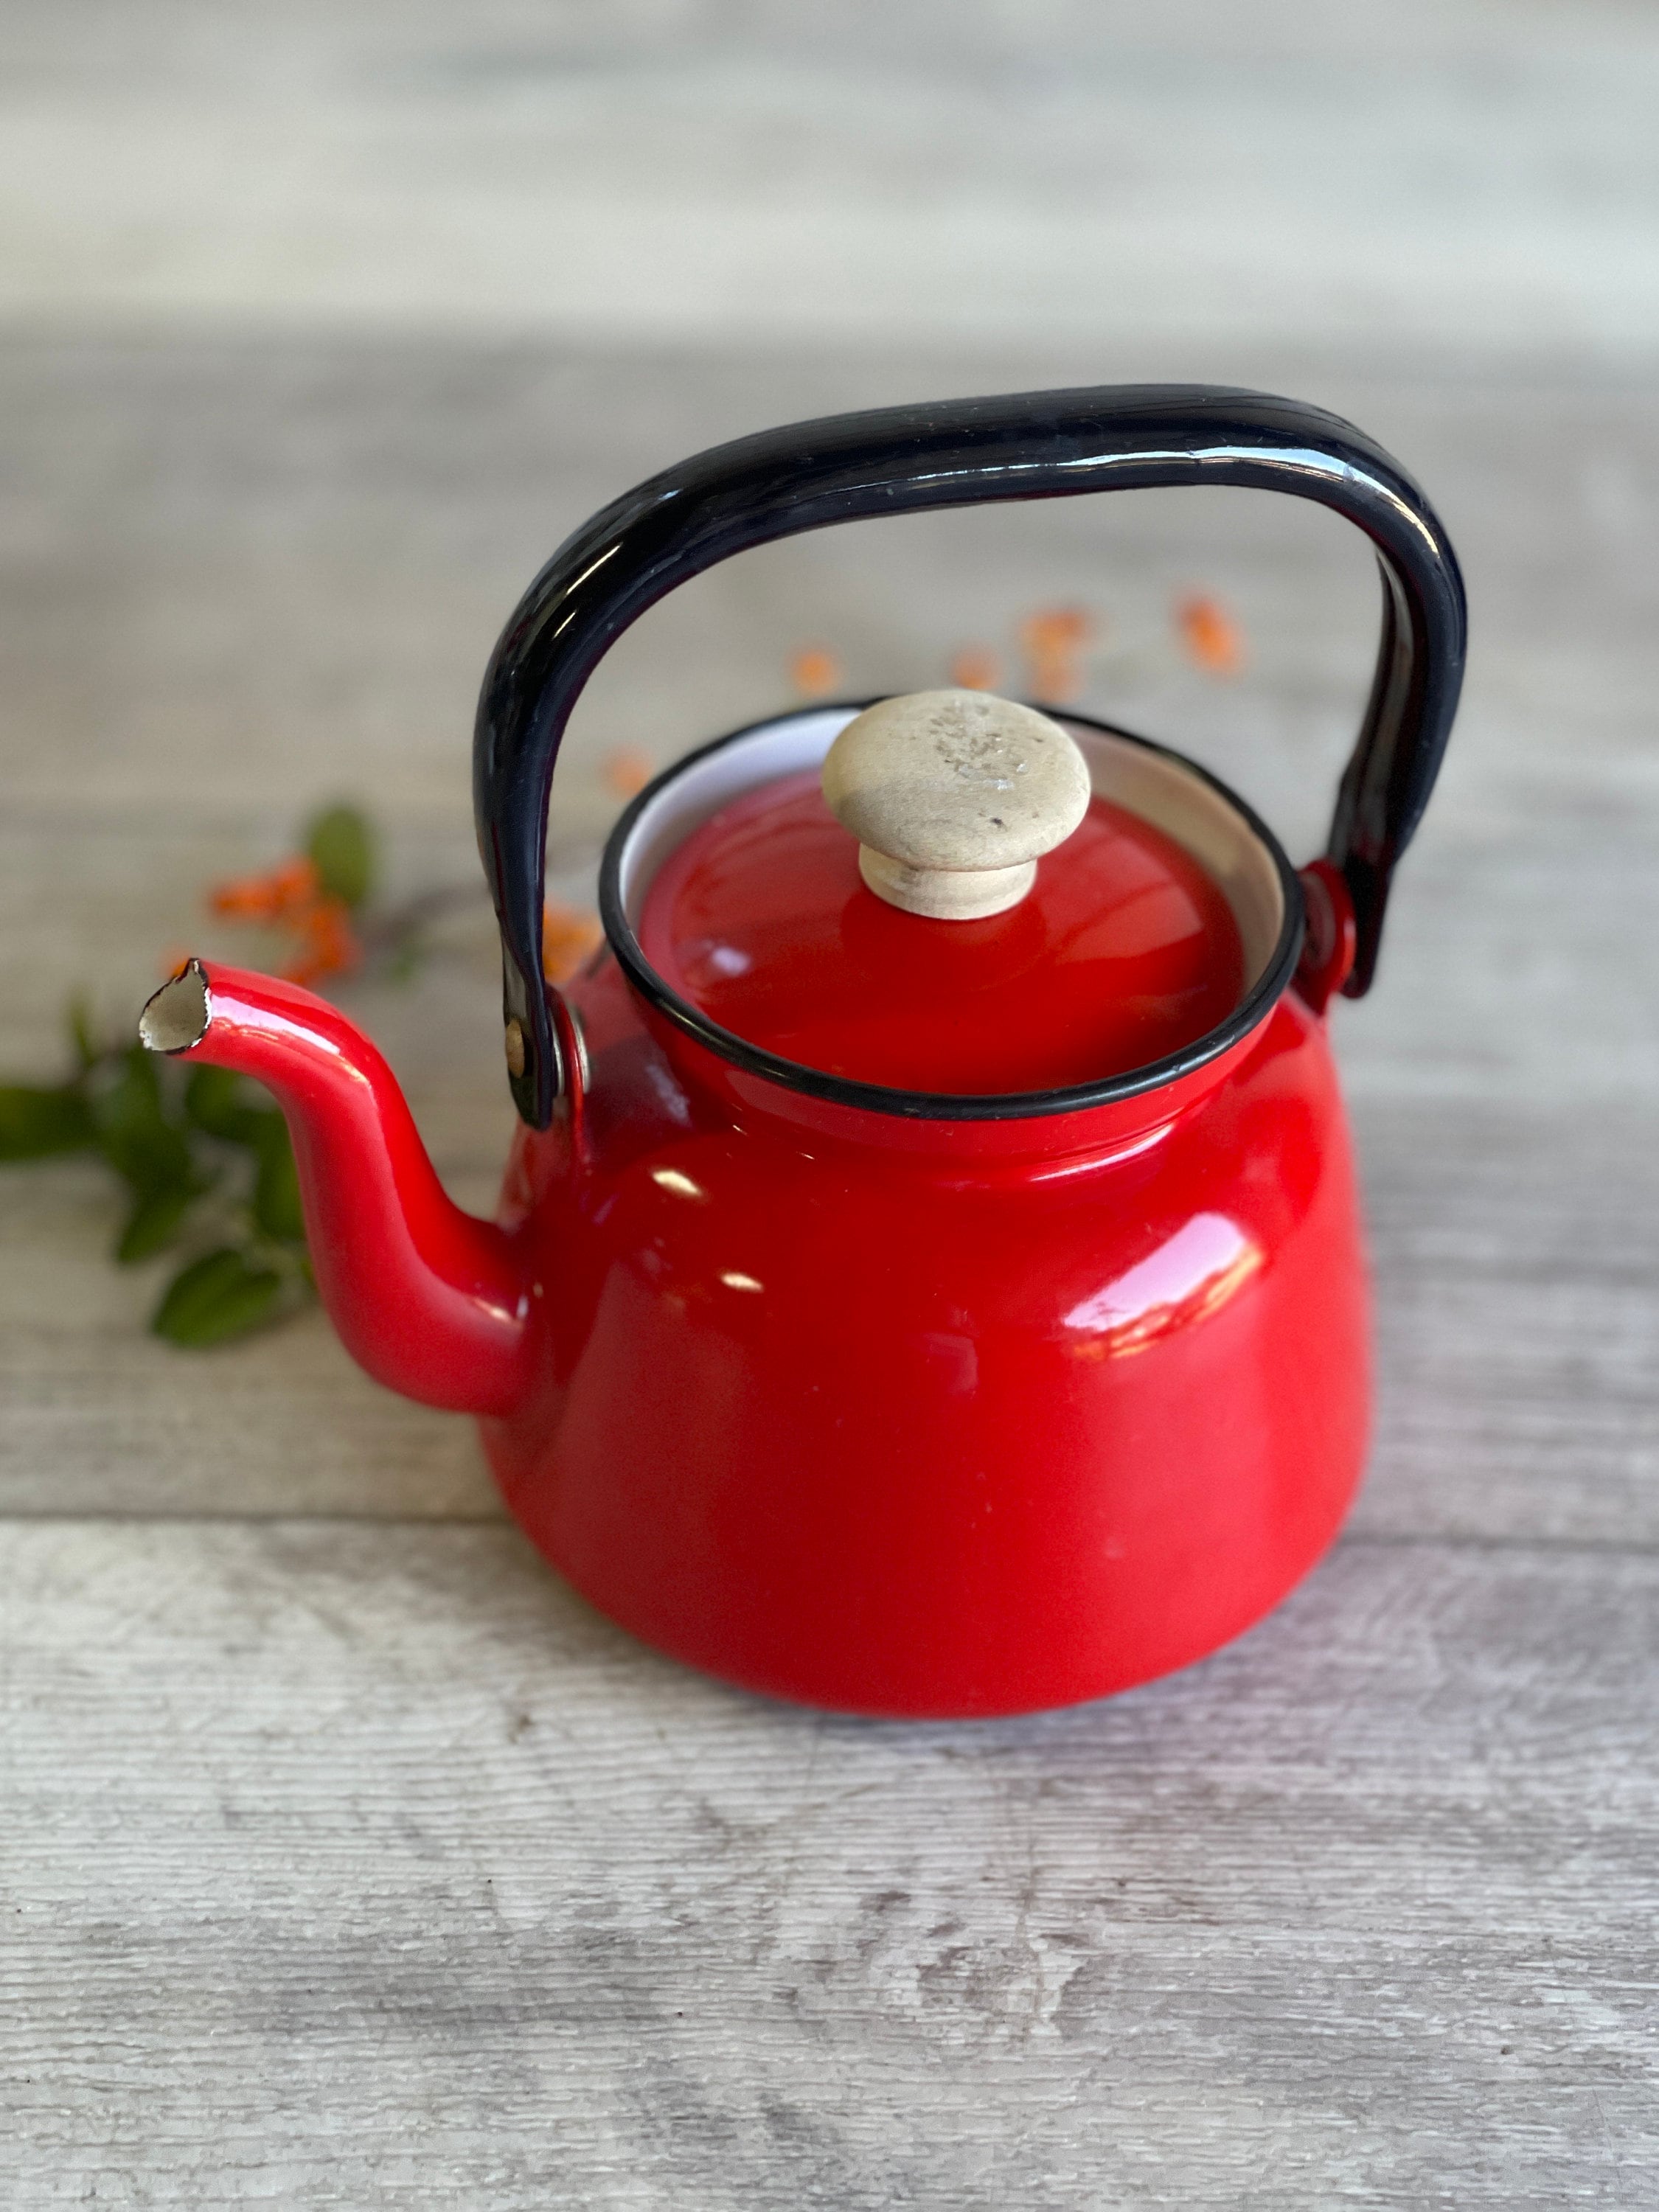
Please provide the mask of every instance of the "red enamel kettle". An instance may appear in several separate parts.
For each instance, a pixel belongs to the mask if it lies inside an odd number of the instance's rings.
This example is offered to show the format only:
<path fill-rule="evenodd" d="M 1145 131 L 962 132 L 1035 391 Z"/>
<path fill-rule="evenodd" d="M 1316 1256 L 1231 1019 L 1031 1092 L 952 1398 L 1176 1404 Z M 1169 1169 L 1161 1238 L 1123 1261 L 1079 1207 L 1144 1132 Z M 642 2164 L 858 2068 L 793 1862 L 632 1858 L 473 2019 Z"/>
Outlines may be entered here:
<path fill-rule="evenodd" d="M 326 1001 L 263 976 L 192 962 L 150 1000 L 141 1032 L 152 1048 L 244 1071 L 275 1091 L 292 1125 L 318 1284 L 345 1344 L 373 1376 L 425 1403 L 473 1413 L 509 1507 L 553 1564 L 605 1613 L 665 1652 L 753 1690 L 872 1716 L 975 1716 L 1054 1706 L 1118 1690 L 1197 1659 L 1274 1606 L 1330 1543 L 1362 1472 L 1369 1422 L 1367 1294 L 1350 1149 L 1322 1014 L 1334 989 L 1360 996 L 1371 981 L 1392 870 L 1425 806 L 1458 699 L 1465 632 L 1463 591 L 1448 538 L 1412 479 L 1363 434 L 1326 412 L 1250 392 L 1179 386 L 1071 391 L 882 410 L 775 429 L 704 453 L 629 492 L 570 538 L 525 595 L 486 673 L 475 745 L 477 820 L 506 948 L 505 1038 L 519 1127 L 494 1224 L 462 1213 L 444 1195 L 385 1061 Z M 848 518 L 1176 483 L 1275 488 L 1331 506 L 1373 539 L 1384 586 L 1378 672 L 1325 856 L 1299 873 L 1245 803 L 1180 755 L 1102 724 L 960 694 L 797 711 L 714 742 L 665 770 L 617 823 L 602 865 L 605 949 L 565 995 L 543 981 L 540 930 L 547 803 L 559 740 L 582 684 L 618 634 L 673 586 L 738 550 Z"/>

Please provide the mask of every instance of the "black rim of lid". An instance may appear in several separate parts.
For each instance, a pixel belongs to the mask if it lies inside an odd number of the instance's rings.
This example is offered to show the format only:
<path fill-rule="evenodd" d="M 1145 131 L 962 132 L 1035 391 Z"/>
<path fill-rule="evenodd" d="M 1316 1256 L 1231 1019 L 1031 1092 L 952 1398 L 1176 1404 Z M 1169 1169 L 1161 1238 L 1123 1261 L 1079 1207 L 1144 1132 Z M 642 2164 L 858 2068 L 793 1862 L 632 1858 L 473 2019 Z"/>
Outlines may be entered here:
<path fill-rule="evenodd" d="M 1295 972 L 1304 936 L 1306 911 L 1299 878 L 1276 837 L 1253 809 L 1222 780 L 1176 750 L 1093 717 L 1053 707 L 1037 707 L 1053 719 L 1116 738 L 1172 762 L 1217 793 L 1237 813 L 1270 855 L 1279 878 L 1284 917 L 1273 950 L 1256 981 L 1226 1019 L 1177 1052 L 1118 1075 L 1085 1085 L 1012 1093 L 982 1095 L 915 1091 L 860 1081 L 788 1060 L 724 1028 L 672 988 L 647 960 L 624 908 L 621 886 L 622 859 L 636 823 L 652 801 L 690 767 L 734 743 L 821 714 L 861 711 L 877 700 L 823 702 L 744 726 L 687 753 L 660 773 L 635 796 L 614 825 L 605 848 L 599 881 L 599 915 L 611 950 L 632 986 L 674 1026 L 724 1061 L 791 1090 L 833 1103 L 904 1119 L 950 1121 L 1003 1121 L 1076 1113 L 1133 1097 L 1192 1073 L 1232 1048 L 1261 1023 L 1285 991 Z"/>

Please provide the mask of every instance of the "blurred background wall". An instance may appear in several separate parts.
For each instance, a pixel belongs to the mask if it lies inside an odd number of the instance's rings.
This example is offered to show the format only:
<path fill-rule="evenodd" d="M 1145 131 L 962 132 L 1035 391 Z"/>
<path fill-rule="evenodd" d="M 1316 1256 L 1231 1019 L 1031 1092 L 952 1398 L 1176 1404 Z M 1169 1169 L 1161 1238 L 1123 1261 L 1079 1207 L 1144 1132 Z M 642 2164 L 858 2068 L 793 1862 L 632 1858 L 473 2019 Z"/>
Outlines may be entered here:
<path fill-rule="evenodd" d="M 1207 0 L 837 0 L 807 8 L 787 0 L 65 0 L 5 9 L 0 180 L 7 210 L 0 305 L 16 322 L 509 336 L 611 345 L 1011 346 L 1084 368 L 1224 374 L 1256 348 L 1417 349 L 1437 362 L 1493 348 L 1603 358 L 1659 338 L 1653 222 L 1659 44 L 1651 8 L 1604 0 L 1263 0 L 1242 9 Z"/>

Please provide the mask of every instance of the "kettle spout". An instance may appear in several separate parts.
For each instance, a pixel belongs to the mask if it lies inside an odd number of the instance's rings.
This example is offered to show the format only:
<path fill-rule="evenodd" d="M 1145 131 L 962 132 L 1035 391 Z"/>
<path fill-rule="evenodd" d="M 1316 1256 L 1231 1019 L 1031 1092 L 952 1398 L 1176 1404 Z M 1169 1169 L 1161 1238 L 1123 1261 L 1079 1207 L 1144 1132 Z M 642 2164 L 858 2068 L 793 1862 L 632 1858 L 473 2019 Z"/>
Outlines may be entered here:
<path fill-rule="evenodd" d="M 138 1033 L 151 1051 L 233 1069 L 266 1084 L 283 1108 L 292 1135 L 314 1276 L 323 1301 L 347 1349 L 368 1372 L 396 1391 L 430 1406 L 489 1416 L 511 1413 L 526 1389 L 531 1346 L 531 1297 L 526 1267 L 507 1232 L 458 1208 L 443 1190 L 393 1076 L 380 1052 L 328 1003 L 304 988 L 246 970 L 192 960 L 148 1001 Z"/>

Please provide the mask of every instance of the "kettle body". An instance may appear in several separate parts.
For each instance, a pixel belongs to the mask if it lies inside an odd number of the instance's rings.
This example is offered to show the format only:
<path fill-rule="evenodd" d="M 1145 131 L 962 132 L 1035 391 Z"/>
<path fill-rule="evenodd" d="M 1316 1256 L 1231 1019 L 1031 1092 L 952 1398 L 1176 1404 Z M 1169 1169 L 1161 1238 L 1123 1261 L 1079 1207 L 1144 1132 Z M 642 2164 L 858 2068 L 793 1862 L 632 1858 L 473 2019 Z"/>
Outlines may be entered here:
<path fill-rule="evenodd" d="M 1212 1651 L 1276 1604 L 1333 1540 L 1363 1471 L 1370 1419 L 1368 1291 L 1352 1158 L 1324 1019 L 1331 994 L 1370 985 L 1393 867 L 1422 813 L 1449 728 L 1463 663 L 1463 594 L 1449 544 L 1412 480 L 1351 426 L 1292 403 L 1197 387 L 1132 387 L 884 411 L 741 440 L 637 489 L 572 538 L 525 596 L 486 675 L 474 758 L 481 848 L 503 928 L 505 1056 L 520 1115 L 495 1222 L 465 1216 L 442 1194 L 385 1063 L 332 1008 L 294 987 L 194 962 L 151 1000 L 140 1031 L 153 1048 L 238 1067 L 270 1083 L 289 1115 L 319 1289 L 349 1346 L 373 1374 L 424 1401 L 473 1412 L 509 1509 L 553 1564 L 601 1610 L 661 1650 L 750 1690 L 870 1716 L 975 1717 L 1066 1705 L 1141 1682 Z M 1378 673 L 1324 857 L 1298 872 L 1245 802 L 1190 762 L 1128 733 L 1063 714 L 1096 792 L 1160 826 L 1222 886 L 1243 948 L 1243 985 L 1226 1018 L 1155 1062 L 1064 1089 L 988 1096 L 902 1092 L 788 1059 L 720 1027 L 652 963 L 643 921 L 663 865 L 725 802 L 820 761 L 856 707 L 810 708 L 734 734 L 675 764 L 635 800 L 611 837 L 600 885 L 605 946 L 563 993 L 541 977 L 542 857 L 551 769 L 569 708 L 611 641 L 676 582 L 742 546 L 864 513 L 1205 479 L 1261 485 L 1324 500 L 1373 537 L 1384 588 Z"/>
<path fill-rule="evenodd" d="M 1214 1059 L 1125 1098 L 1052 1116 L 939 1121 L 809 1097 L 725 1062 L 663 1018 L 608 951 L 568 993 L 582 1042 L 567 1112 L 516 1139 L 501 1218 L 523 1226 L 547 1291 L 544 1363 L 520 1408 L 483 1426 L 487 1451 L 513 1513 L 561 1571 L 604 1612 L 665 1652 L 754 1691 L 865 1714 L 969 1717 L 1063 1705 L 1128 1686 L 1211 1651 L 1276 1604 L 1329 1544 L 1363 1472 L 1370 1409 L 1367 1292 L 1351 1151 L 1324 1020 L 1284 981 L 1243 1036 Z"/>

